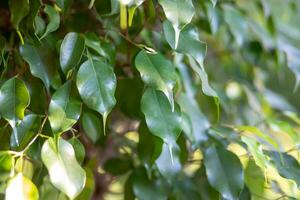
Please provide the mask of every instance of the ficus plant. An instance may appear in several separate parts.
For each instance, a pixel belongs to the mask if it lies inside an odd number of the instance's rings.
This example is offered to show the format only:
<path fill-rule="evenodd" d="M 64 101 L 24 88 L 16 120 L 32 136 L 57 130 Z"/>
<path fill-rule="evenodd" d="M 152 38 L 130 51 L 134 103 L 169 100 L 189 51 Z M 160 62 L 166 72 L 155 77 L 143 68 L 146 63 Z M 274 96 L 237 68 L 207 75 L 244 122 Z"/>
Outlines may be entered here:
<path fill-rule="evenodd" d="M 300 1 L 296 0 L 67 0 L 1 0 L 0 8 L 0 199 L 11 200 L 78 200 L 99 199 L 112 200 L 116 199 L 135 200 L 216 200 L 300 199 L 300 166 L 299 162 L 300 126 L 300 89 Z"/>

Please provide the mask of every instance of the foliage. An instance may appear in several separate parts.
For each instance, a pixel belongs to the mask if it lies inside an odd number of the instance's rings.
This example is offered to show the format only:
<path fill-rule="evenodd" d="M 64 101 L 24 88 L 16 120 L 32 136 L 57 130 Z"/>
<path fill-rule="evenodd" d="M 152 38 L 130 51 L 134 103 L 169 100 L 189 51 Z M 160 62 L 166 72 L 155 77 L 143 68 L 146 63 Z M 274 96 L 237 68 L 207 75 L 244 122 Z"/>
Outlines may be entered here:
<path fill-rule="evenodd" d="M 5 0 L 0 2 L 0 190 L 0 199 L 12 200 L 83 199 L 171 199 L 213 199 L 243 200 L 250 199 L 300 199 L 300 168 L 299 159 L 300 103 L 299 98 L 300 68 L 300 2 L 295 0 L 107 0 Z"/>

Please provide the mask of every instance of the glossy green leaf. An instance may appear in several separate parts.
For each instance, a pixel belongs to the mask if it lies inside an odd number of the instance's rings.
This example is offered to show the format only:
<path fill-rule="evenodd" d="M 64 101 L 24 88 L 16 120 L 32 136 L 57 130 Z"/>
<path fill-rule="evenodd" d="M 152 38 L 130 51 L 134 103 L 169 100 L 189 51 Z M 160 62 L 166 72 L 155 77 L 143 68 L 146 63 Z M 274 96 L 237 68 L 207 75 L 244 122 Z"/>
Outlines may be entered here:
<path fill-rule="evenodd" d="M 0 113 L 2 117 L 9 121 L 16 122 L 23 119 L 24 117 L 24 113 L 26 108 L 29 104 L 30 102 L 30 98 L 29 93 L 26 86 L 23 81 L 16 77 L 13 77 L 5 82 L 1 87 L 0 92 Z"/>
<path fill-rule="evenodd" d="M 39 131 L 41 123 L 41 118 L 38 116 L 34 114 L 28 114 L 30 115 L 26 115 L 22 121 L 18 124 L 16 129 L 16 133 L 12 134 L 10 140 L 10 145 L 13 150 L 18 151 L 22 151 L 25 147 L 31 143 L 34 138 L 35 138 Z"/>
<path fill-rule="evenodd" d="M 141 102 L 141 108 L 143 113 L 144 113 L 147 125 L 152 134 L 162 139 L 166 143 L 170 146 L 174 145 L 182 130 L 181 125 L 181 112 L 178 106 L 175 104 L 175 109 L 173 113 L 169 103 L 166 96 L 162 92 L 149 88 L 144 92 Z"/>
<path fill-rule="evenodd" d="M 37 45 L 26 43 L 25 44 L 20 46 L 20 53 L 25 61 L 29 64 L 30 70 L 33 76 L 40 78 L 44 83 L 46 88 L 49 89 L 53 78 L 54 78 L 56 71 L 55 66 L 56 68 L 57 64 L 55 60 L 52 56 L 54 56 L 54 55 L 50 49 L 50 47 L 44 43 Z"/>
<path fill-rule="evenodd" d="M 100 39 L 96 34 L 89 32 L 84 35 L 85 41 L 85 45 L 89 48 L 95 51 L 100 55 L 103 56 L 107 56 L 106 53 L 103 48 L 101 44 L 101 40 Z"/>
<path fill-rule="evenodd" d="M 166 16 L 169 21 L 171 22 L 175 32 L 175 40 L 174 47 L 176 48 L 178 43 L 180 34 L 180 30 L 187 24 L 191 21 L 195 13 L 195 10 L 192 1 L 186 0 L 159 0 L 159 2 L 162 6 Z"/>
<path fill-rule="evenodd" d="M 212 187 L 213 187 L 222 194 L 222 197 L 229 200 L 238 199 L 239 196 L 244 186 L 244 174 L 242 166 L 238 157 L 234 154 L 224 149 L 219 147 L 211 146 L 205 151 L 204 160 L 204 164 L 206 168 L 206 172 L 208 180 Z"/>
<path fill-rule="evenodd" d="M 49 119 L 53 133 L 61 133 L 66 131 L 72 128 L 72 126 L 76 123 L 80 116 L 81 112 L 81 108 L 82 104 L 79 97 L 76 87 L 73 85 L 72 81 L 68 81 L 62 86 L 54 93 L 50 102 L 49 109 Z"/>
<path fill-rule="evenodd" d="M 67 74 L 69 70 L 70 70 L 76 67 L 80 60 L 84 49 L 84 44 L 85 44 L 83 36 L 79 34 L 74 32 L 69 32 L 64 38 L 61 45 L 60 50 L 60 65 L 64 73 Z"/>
<path fill-rule="evenodd" d="M 176 83 L 177 79 L 178 78 L 176 73 L 175 68 L 170 61 L 169 61 L 160 54 L 155 54 L 147 53 L 147 52 L 143 50 L 141 51 L 140 51 L 136 57 L 135 61 L 135 65 L 136 67 L 139 71 L 144 82 L 148 85 L 155 88 L 155 89 L 160 90 L 167 96 L 172 108 L 173 111 L 174 109 L 173 89 Z"/>
<path fill-rule="evenodd" d="M 71 144 L 64 140 L 60 138 L 57 143 L 51 138 L 46 140 L 42 148 L 41 154 L 43 162 L 46 166 L 48 170 L 50 177 L 51 183 L 57 188 L 64 193 L 70 198 L 73 199 L 80 194 L 84 187 L 86 179 L 86 175 L 84 169 L 81 168 L 76 159 L 75 152 Z"/>
<path fill-rule="evenodd" d="M 95 114 L 91 112 L 83 112 L 82 119 L 82 123 L 83 129 L 88 137 L 94 142 L 92 143 L 96 143 L 101 136 L 103 136 L 103 125 L 101 119 Z"/>
<path fill-rule="evenodd" d="M 59 28 L 60 22 L 60 18 L 59 14 L 53 7 L 49 5 L 45 5 L 44 12 L 48 15 L 49 21 L 49 22 L 46 27 L 46 29 L 44 33 L 41 37 L 40 39 L 44 38 L 45 37 L 50 33 L 55 31 Z"/>
<path fill-rule="evenodd" d="M 83 101 L 89 108 L 98 112 L 103 116 L 103 127 L 105 127 L 106 118 L 116 103 L 114 95 L 116 87 L 116 78 L 112 67 L 105 63 L 101 61 L 92 60 L 90 57 L 88 60 L 81 65 L 77 75 L 77 87 Z"/>
<path fill-rule="evenodd" d="M 18 199 L 34 200 L 38 200 L 39 198 L 39 193 L 36 187 L 32 182 L 32 181 L 24 176 L 23 175 L 22 173 L 19 173 L 9 181 L 8 185 L 5 192 L 5 200 L 14 200 Z"/>
<path fill-rule="evenodd" d="M 29 0 L 9 0 L 9 4 L 11 15 L 11 21 L 15 29 L 19 30 L 19 25 L 23 18 L 27 15 L 28 15 L 29 11 Z"/>

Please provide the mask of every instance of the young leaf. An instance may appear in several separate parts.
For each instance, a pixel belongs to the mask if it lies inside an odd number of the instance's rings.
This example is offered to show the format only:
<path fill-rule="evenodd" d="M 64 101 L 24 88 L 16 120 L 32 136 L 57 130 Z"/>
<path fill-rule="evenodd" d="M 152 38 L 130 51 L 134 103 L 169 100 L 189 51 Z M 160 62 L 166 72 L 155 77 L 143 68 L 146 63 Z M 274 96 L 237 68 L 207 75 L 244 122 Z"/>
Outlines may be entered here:
<path fill-rule="evenodd" d="M 32 182 L 32 181 L 24 176 L 23 175 L 22 173 L 18 173 L 15 177 L 10 180 L 6 189 L 5 194 L 5 200 L 17 200 L 15 199 L 22 200 L 38 200 L 39 198 L 39 193 L 36 187 Z"/>
<path fill-rule="evenodd" d="M 44 12 L 48 15 L 49 19 L 49 23 L 47 24 L 46 29 L 44 33 L 41 37 L 40 40 L 47 36 L 50 33 L 56 31 L 59 27 L 60 22 L 60 18 L 59 14 L 53 7 L 49 5 L 45 5 Z"/>
<path fill-rule="evenodd" d="M 24 118 L 24 114 L 25 110 L 29 104 L 30 102 L 30 98 L 29 93 L 26 86 L 23 81 L 16 77 L 13 77 L 5 82 L 2 86 L 0 90 L 0 113 L 2 117 L 9 121 L 14 122 L 16 123 L 18 120 L 22 120 Z"/>
<path fill-rule="evenodd" d="M 175 105 L 174 113 L 172 112 L 171 107 L 168 101 L 166 96 L 162 92 L 155 90 L 151 88 L 147 88 L 142 97 L 141 104 L 141 108 L 143 113 L 144 113 L 147 125 L 152 134 L 162 139 L 166 143 L 170 146 L 175 145 L 176 141 L 180 134 L 182 129 L 181 124 L 181 112 L 179 106 Z"/>
<path fill-rule="evenodd" d="M 53 138 L 49 138 L 51 139 L 46 140 L 42 147 L 41 154 L 42 160 L 48 170 L 50 177 L 51 183 L 58 189 L 64 193 L 70 198 L 73 199 L 78 196 L 85 186 L 86 176 L 85 172 L 77 162 L 74 150 L 71 144 L 61 138 L 60 137 L 56 143 Z"/>
<path fill-rule="evenodd" d="M 244 174 L 242 166 L 239 159 L 236 155 L 225 149 L 213 146 L 210 146 L 205 152 L 204 163 L 208 180 L 212 187 L 221 193 L 224 199 L 233 200 L 238 199 L 239 196 L 244 186 Z"/>
<path fill-rule="evenodd" d="M 60 48 L 60 65 L 64 73 L 67 74 L 69 70 L 76 67 L 81 58 L 84 48 L 84 43 L 85 45 L 84 39 L 80 34 L 73 32 L 69 32 L 64 38 Z"/>
<path fill-rule="evenodd" d="M 144 82 L 150 86 L 156 88 L 154 89 L 161 90 L 166 95 L 171 105 L 172 109 L 173 110 L 174 110 L 174 106 L 173 91 L 172 91 L 175 85 L 178 78 L 177 74 L 176 73 L 175 68 L 170 61 L 165 58 L 160 54 L 155 54 L 145 53 L 147 52 L 143 50 L 141 51 L 140 51 L 136 57 L 135 62 L 136 67 L 140 73 L 142 78 Z"/>
<path fill-rule="evenodd" d="M 72 81 L 68 81 L 55 92 L 52 97 L 49 107 L 49 119 L 52 130 L 55 133 L 60 133 L 64 132 L 68 130 L 76 123 L 80 116 L 82 103 L 81 102 L 76 88 L 72 83 Z"/>
<path fill-rule="evenodd" d="M 116 78 L 112 67 L 105 63 L 101 61 L 92 60 L 90 57 L 88 60 L 81 65 L 77 75 L 77 87 L 83 101 L 89 108 L 94 110 L 100 113 L 103 117 L 103 127 L 105 127 L 106 118 L 116 103 L 114 95 L 116 87 Z"/>
<path fill-rule="evenodd" d="M 12 150 L 18 151 L 22 151 L 34 138 L 38 133 L 41 123 L 41 118 L 38 116 L 34 114 L 28 114 L 30 115 L 26 115 L 19 125 L 17 125 L 16 131 L 17 132 L 11 135 L 10 144 Z"/>

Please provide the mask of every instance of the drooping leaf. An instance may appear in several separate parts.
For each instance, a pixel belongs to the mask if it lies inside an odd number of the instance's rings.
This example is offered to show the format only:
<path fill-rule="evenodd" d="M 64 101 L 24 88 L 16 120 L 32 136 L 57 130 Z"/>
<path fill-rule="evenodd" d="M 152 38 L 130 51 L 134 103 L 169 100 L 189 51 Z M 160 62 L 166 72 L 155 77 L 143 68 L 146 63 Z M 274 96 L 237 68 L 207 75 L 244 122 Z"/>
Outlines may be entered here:
<path fill-rule="evenodd" d="M 5 194 L 5 200 L 14 200 L 18 199 L 34 200 L 38 200 L 39 198 L 39 193 L 36 187 L 32 182 L 32 181 L 24 176 L 23 175 L 22 173 L 18 173 L 15 177 L 10 180 L 6 189 Z"/>
<path fill-rule="evenodd" d="M 80 116 L 81 112 L 81 108 L 82 104 L 79 97 L 76 87 L 72 84 L 72 81 L 68 81 L 62 86 L 54 93 L 50 102 L 49 109 L 49 119 L 53 133 L 61 133 L 66 131 L 70 129 L 76 123 Z"/>
<path fill-rule="evenodd" d="M 29 11 L 29 0 L 9 0 L 9 4 L 11 15 L 11 21 L 15 29 L 19 30 L 19 25 L 23 18 L 27 15 L 28 15 Z"/>
<path fill-rule="evenodd" d="M 181 125 L 181 112 L 179 106 L 175 105 L 175 109 L 173 113 L 169 103 L 166 96 L 162 92 L 149 88 L 144 92 L 141 102 L 141 108 L 143 113 L 144 113 L 147 125 L 152 134 L 162 139 L 166 143 L 170 146 L 174 145 L 182 130 Z"/>
<path fill-rule="evenodd" d="M 59 28 L 60 22 L 60 17 L 58 12 L 51 6 L 46 4 L 44 10 L 44 12 L 48 15 L 49 21 L 49 22 L 46 27 L 46 29 L 44 33 L 41 37 L 40 39 L 44 38 L 45 37 L 50 33 L 55 31 Z"/>
<path fill-rule="evenodd" d="M 84 187 L 86 179 L 86 175 L 85 172 L 78 163 L 76 159 L 75 152 L 71 144 L 64 140 L 59 138 L 57 143 L 51 138 L 46 140 L 42 147 L 41 154 L 43 162 L 47 167 L 51 182 L 54 186 L 64 193 L 70 198 L 73 199 L 80 194 Z"/>
<path fill-rule="evenodd" d="M 132 25 L 133 18 L 136 10 L 145 0 L 134 0 L 134 2 L 132 6 L 131 4 L 129 8 L 128 9 L 128 24 L 130 28 Z"/>
<path fill-rule="evenodd" d="M 160 90 L 167 96 L 172 108 L 173 111 L 174 109 L 173 89 L 176 83 L 177 79 L 178 78 L 176 73 L 175 68 L 171 63 L 170 61 L 169 61 L 160 54 L 152 54 L 145 52 L 147 51 L 141 50 L 136 57 L 135 62 L 136 67 L 139 71 L 144 82 L 148 85 L 155 88 L 155 89 Z"/>
<path fill-rule="evenodd" d="M 207 136 L 205 131 L 209 128 L 210 124 L 208 120 L 201 111 L 195 100 L 191 97 L 190 97 L 186 94 L 182 93 L 179 98 L 179 104 L 182 110 L 182 112 L 186 113 L 187 116 L 191 122 L 190 127 L 190 131 L 187 131 L 186 133 L 188 137 L 193 144 L 199 144 L 207 140 Z"/>
<path fill-rule="evenodd" d="M 24 118 L 24 114 L 25 110 L 29 104 L 30 102 L 30 98 L 29 93 L 26 86 L 23 81 L 16 77 L 13 77 L 5 82 L 1 87 L 0 92 L 0 113 L 2 117 L 9 121 L 12 121 L 9 123 L 13 123 L 15 124 L 18 120 L 22 120 Z"/>
<path fill-rule="evenodd" d="M 26 115 L 19 125 L 18 123 L 16 130 L 16 133 L 12 134 L 10 140 L 10 145 L 13 150 L 18 151 L 22 151 L 35 137 L 37 135 L 40 128 L 41 122 L 41 118 L 38 116 L 34 114 L 28 114 L 30 115 Z"/>
<path fill-rule="evenodd" d="M 83 36 L 79 34 L 74 32 L 69 32 L 64 38 L 60 48 L 60 65 L 64 73 L 67 74 L 69 70 L 70 70 L 76 67 L 81 58 L 84 48 L 84 44 L 85 44 Z"/>
<path fill-rule="evenodd" d="M 88 60 L 81 65 L 77 75 L 77 87 L 83 101 L 89 108 L 98 112 L 103 116 L 103 127 L 105 127 L 105 123 L 107 116 L 114 106 L 116 102 L 114 95 L 116 87 L 116 78 L 112 67 L 105 63 L 101 61 L 92 60 L 90 57 Z"/>
<path fill-rule="evenodd" d="M 195 11 L 192 1 L 186 0 L 159 0 L 159 2 L 162 6 L 166 16 L 169 21 L 171 22 L 175 32 L 175 40 L 174 47 L 176 48 L 178 43 L 181 29 L 191 21 L 194 15 Z"/>
<path fill-rule="evenodd" d="M 86 134 L 93 142 L 94 143 L 96 143 L 101 136 L 103 136 L 103 125 L 101 119 L 95 114 L 91 112 L 86 112 L 83 112 L 82 121 L 83 130 L 84 130 Z"/>
<path fill-rule="evenodd" d="M 211 146 L 205 151 L 204 162 L 206 168 L 206 172 L 208 180 L 212 187 L 213 187 L 222 194 L 222 197 L 229 200 L 238 199 L 239 196 L 244 186 L 244 174 L 242 166 L 238 157 L 234 154 L 229 151 L 219 147 Z"/>
<path fill-rule="evenodd" d="M 25 61 L 29 64 L 30 70 L 33 76 L 40 78 L 44 83 L 46 88 L 49 89 L 52 81 L 54 77 L 55 76 L 57 63 L 56 62 L 53 58 L 54 55 L 47 44 L 43 43 L 37 45 L 26 43 L 25 44 L 20 46 L 20 53 Z"/>

